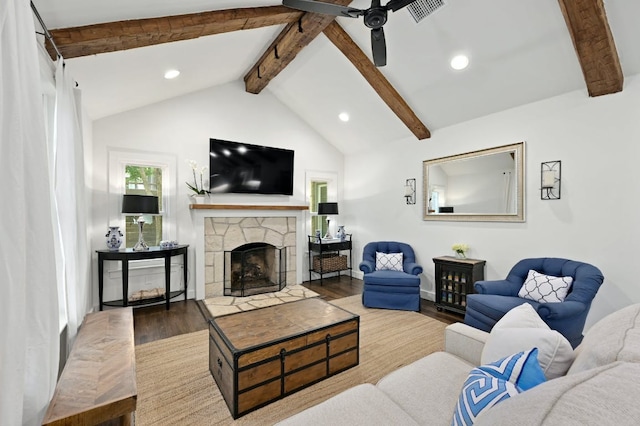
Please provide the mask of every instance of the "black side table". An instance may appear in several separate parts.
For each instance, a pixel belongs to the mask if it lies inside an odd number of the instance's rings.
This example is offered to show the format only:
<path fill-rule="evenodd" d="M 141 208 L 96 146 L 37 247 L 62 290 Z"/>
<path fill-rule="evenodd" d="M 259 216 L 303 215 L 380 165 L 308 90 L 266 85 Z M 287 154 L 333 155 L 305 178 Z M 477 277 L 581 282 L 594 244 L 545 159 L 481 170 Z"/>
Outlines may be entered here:
<path fill-rule="evenodd" d="M 350 279 L 352 279 L 352 239 L 351 241 L 352 234 L 346 234 L 346 239 L 320 240 L 318 243 L 315 236 L 308 236 L 309 264 L 309 281 L 312 282 L 312 271 L 320 275 L 320 284 L 323 285 L 323 278 L 324 274 L 336 272 L 339 276 L 341 271 L 348 270 Z M 349 251 L 349 256 L 341 255 L 341 251 Z"/>
<path fill-rule="evenodd" d="M 170 299 L 184 293 L 185 300 L 187 300 L 188 274 L 187 249 L 189 245 L 179 245 L 171 248 L 151 247 L 146 251 L 134 251 L 130 248 L 115 251 L 107 250 L 95 250 L 98 255 L 99 293 L 99 310 L 103 311 L 103 305 L 114 306 L 144 305 L 160 301 L 164 298 L 155 298 L 128 303 L 128 261 L 160 258 L 164 258 L 165 276 L 165 288 L 166 310 L 170 310 Z M 104 270 L 104 260 L 119 260 L 122 264 L 122 300 L 103 302 Z M 170 258 L 178 255 L 183 255 L 184 289 L 172 292 L 170 290 Z"/>
<path fill-rule="evenodd" d="M 474 283 L 484 279 L 484 272 L 486 261 L 477 259 L 461 259 L 449 256 L 440 256 L 432 259 L 435 265 L 435 295 L 436 301 L 435 305 L 438 311 L 446 310 L 465 315 L 466 310 L 466 302 L 467 294 L 474 294 Z"/>

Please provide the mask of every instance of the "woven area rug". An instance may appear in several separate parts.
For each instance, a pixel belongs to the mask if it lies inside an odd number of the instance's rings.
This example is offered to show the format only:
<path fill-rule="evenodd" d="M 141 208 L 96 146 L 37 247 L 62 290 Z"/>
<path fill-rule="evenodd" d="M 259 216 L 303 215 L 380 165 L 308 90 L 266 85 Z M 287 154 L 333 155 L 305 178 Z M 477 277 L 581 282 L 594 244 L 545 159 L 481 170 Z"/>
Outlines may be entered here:
<path fill-rule="evenodd" d="M 244 425 L 270 425 L 301 411 L 359 383 L 375 383 L 386 374 L 444 347 L 444 323 L 414 312 L 371 309 L 362 307 L 360 294 L 329 302 L 361 316 L 359 365 L 248 414 L 234 421 L 208 369 L 208 331 L 195 332 L 136 346 L 136 360 L 138 397 L 135 421 L 137 426 L 152 425 L 217 425 L 239 424 Z"/>

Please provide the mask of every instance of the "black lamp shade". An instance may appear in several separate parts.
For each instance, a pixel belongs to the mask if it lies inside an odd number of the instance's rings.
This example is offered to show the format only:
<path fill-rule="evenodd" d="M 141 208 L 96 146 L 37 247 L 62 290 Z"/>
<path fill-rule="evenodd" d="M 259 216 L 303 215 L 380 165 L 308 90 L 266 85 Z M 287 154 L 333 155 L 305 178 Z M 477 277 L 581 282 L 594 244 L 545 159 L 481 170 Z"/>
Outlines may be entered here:
<path fill-rule="evenodd" d="M 149 195 L 123 195 L 122 213 L 129 214 L 159 214 L 158 201 L 158 197 Z"/>
<path fill-rule="evenodd" d="M 325 203 L 318 203 L 318 215 L 337 215 L 338 213 L 338 203 L 336 202 L 327 202 Z"/>

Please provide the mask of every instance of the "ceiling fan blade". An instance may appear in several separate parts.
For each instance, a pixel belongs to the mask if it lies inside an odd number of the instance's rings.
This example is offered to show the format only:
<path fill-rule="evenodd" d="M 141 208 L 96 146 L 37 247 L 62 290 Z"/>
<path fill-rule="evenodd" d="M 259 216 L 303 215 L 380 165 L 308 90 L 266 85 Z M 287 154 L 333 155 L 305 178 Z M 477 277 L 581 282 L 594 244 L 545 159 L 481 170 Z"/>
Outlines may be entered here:
<path fill-rule="evenodd" d="M 283 0 L 282 4 L 287 7 L 308 12 L 325 14 L 329 15 L 356 18 L 364 14 L 364 10 L 333 4 L 325 3 L 320 1 L 302 0 Z"/>
<path fill-rule="evenodd" d="M 372 29 L 371 34 L 372 52 L 374 63 L 377 67 L 381 67 L 386 65 L 386 43 L 383 28 Z"/>
<path fill-rule="evenodd" d="M 391 10 L 394 12 L 407 6 L 417 0 L 392 0 L 387 3 L 385 7 L 387 10 Z"/>

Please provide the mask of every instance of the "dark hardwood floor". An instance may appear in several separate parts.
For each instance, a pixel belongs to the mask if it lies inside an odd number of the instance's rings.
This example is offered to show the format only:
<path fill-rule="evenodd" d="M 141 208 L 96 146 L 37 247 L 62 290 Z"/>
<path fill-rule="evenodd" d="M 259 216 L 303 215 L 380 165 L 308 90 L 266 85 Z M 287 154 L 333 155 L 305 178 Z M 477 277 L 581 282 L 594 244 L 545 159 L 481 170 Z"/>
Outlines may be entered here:
<path fill-rule="evenodd" d="M 170 310 L 167 311 L 164 304 L 134 308 L 134 336 L 136 345 L 191 332 L 207 329 L 208 325 L 207 320 L 199 308 L 197 301 L 191 299 L 186 301 L 182 300 L 171 303 Z"/>
<path fill-rule="evenodd" d="M 202 302 L 192 300 L 182 301 L 172 302 L 170 311 L 165 310 L 165 304 L 134 308 L 134 336 L 136 345 L 191 332 L 207 329 L 209 316 L 208 311 Z M 325 278 L 321 286 L 319 280 L 302 284 L 303 286 L 320 294 L 321 298 L 328 301 L 362 293 L 363 281 L 355 278 L 350 280 L 348 276 L 343 276 Z M 433 302 L 422 299 L 420 313 L 449 324 L 462 321 L 463 316 L 444 311 L 440 312 L 435 307 Z"/>

